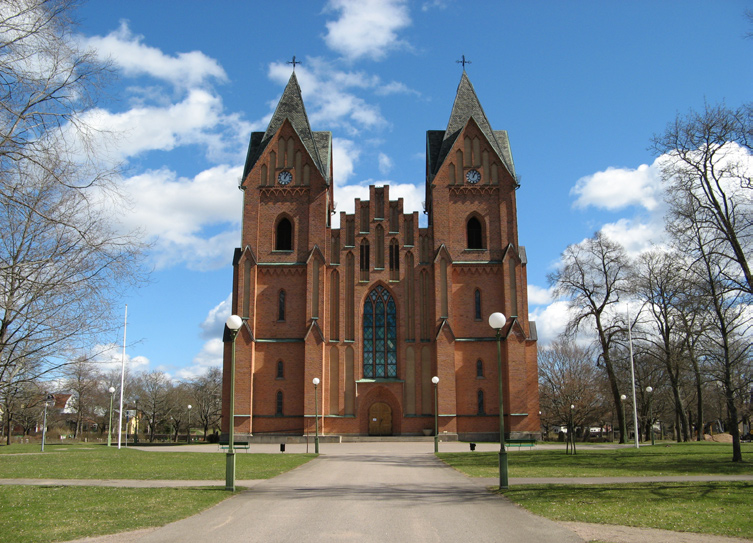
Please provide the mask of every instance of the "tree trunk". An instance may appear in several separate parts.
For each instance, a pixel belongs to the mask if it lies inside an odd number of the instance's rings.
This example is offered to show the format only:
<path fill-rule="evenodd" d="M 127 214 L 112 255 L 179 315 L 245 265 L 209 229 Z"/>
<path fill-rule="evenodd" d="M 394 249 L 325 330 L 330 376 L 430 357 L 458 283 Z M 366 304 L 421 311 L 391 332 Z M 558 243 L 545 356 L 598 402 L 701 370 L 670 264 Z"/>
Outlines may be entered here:
<path fill-rule="evenodd" d="M 695 381 L 697 401 L 697 441 L 703 441 L 704 425 L 703 394 L 703 383 L 699 365 L 694 353 L 691 353 L 691 357 L 693 365 L 693 369 L 695 377 Z"/>
<path fill-rule="evenodd" d="M 602 349 L 602 355 L 607 373 L 618 419 L 618 425 L 620 429 L 620 438 L 619 443 L 623 444 L 626 443 L 626 420 L 618 385 L 617 378 L 614 371 L 609 352 L 609 345 L 604 331 L 602 326 L 600 317 L 597 315 L 595 319 L 600 342 Z"/>
<path fill-rule="evenodd" d="M 731 434 L 733 440 L 732 444 L 733 452 L 732 462 L 743 462 L 741 449 L 740 434 L 738 423 L 738 413 L 733 390 L 730 368 L 730 364 L 728 362 L 725 373 L 725 395 L 727 404 L 729 433 Z M 726 351 L 724 355 L 729 356 Z"/>

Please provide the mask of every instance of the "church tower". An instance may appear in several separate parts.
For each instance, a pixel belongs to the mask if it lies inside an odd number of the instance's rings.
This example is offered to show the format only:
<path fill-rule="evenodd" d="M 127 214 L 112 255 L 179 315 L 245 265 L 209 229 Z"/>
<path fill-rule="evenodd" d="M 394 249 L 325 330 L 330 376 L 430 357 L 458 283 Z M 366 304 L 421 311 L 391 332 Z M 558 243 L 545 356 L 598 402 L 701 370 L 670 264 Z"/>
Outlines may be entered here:
<path fill-rule="evenodd" d="M 390 200 L 389 186 L 369 187 L 369 200 L 356 200 L 354 214 L 340 213 L 340 228 L 333 228 L 332 133 L 312 131 L 294 72 L 265 132 L 252 133 L 241 185 L 244 195 L 241 247 L 235 250 L 233 285 L 233 310 L 244 322 L 236 341 L 235 435 L 246 436 L 314 434 L 315 413 L 320 414 L 318 432 L 323 435 L 420 435 L 434 428 L 434 376 L 438 376 L 439 431 L 449 439 L 497 439 L 499 430 L 497 343 L 486 319 L 495 311 L 508 316 L 502 340 L 502 373 L 505 425 L 509 437 L 531 437 L 539 434 L 535 323 L 528 321 L 525 249 L 518 244 L 515 196 L 518 188 L 507 132 L 493 130 L 464 71 L 446 130 L 427 131 L 425 188 L 428 227 L 420 228 L 418 212 L 404 213 L 402 199 Z M 223 386 L 223 432 L 228 431 L 229 378 Z M 224 374 L 229 375 L 230 345 L 226 342 Z M 316 396 L 312 379 L 321 379 Z"/>

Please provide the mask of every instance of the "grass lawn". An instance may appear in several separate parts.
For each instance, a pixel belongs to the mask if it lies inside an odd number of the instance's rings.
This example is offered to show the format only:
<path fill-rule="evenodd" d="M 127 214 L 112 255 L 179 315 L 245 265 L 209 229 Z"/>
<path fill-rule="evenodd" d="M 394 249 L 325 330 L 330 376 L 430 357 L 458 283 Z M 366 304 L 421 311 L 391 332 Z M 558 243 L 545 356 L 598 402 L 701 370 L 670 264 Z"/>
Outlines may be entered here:
<path fill-rule="evenodd" d="M 639 448 L 597 449 L 580 448 L 576 455 L 566 455 L 564 450 L 547 450 L 512 451 L 508 455 L 509 477 L 579 477 L 624 476 L 718 475 L 753 474 L 753 444 L 747 443 L 742 444 L 743 459 L 750 461 L 741 463 L 731 463 L 732 450 L 730 444 L 707 443 L 706 442 L 648 446 Z M 465 452 L 461 453 L 438 453 L 439 458 L 456 469 L 472 477 L 498 477 L 498 452 Z"/>
<path fill-rule="evenodd" d="M 63 541 L 163 525 L 195 514 L 231 496 L 224 485 L 213 487 L 177 488 L 131 488 L 0 485 L 0 539 L 3 543 Z M 47 445 L 41 454 L 39 444 L 0 446 L 0 478 L 111 479 L 136 479 L 225 480 L 226 453 L 150 452 L 92 444 Z M 236 458 L 236 480 L 269 478 L 290 470 L 314 458 L 314 454 L 271 454 L 237 453 Z"/>
<path fill-rule="evenodd" d="M 751 514 L 753 482 L 692 482 L 688 483 L 651 483 L 592 485 L 514 485 L 500 493 L 534 513 L 555 520 L 648 527 L 670 530 L 753 538 L 753 518 Z M 618 449 L 597 449 L 581 448 L 576 455 L 566 455 L 564 450 L 544 450 L 516 451 L 508 454 L 509 477 L 679 476 L 684 475 L 720 475 L 753 474 L 753 462 L 731 463 L 731 445 L 712 443 L 685 443 Z M 439 453 L 439 457 L 451 466 L 472 477 L 498 478 L 498 453 Z M 753 444 L 742 444 L 743 458 L 752 459 Z"/>
<path fill-rule="evenodd" d="M 18 486 L 0 486 L 0 532 L 3 543 L 39 543 L 69 540 L 163 525 L 195 514 L 229 497 L 231 493 L 221 487 L 207 488 L 153 488 L 141 489 L 102 487 Z"/>
<path fill-rule="evenodd" d="M 749 538 L 753 538 L 753 518 L 751 511 L 753 482 L 709 482 L 705 483 L 649 483 L 610 485 L 525 485 L 511 488 L 500 493 L 534 513 L 555 520 L 647 527 L 669 530 Z"/>
<path fill-rule="evenodd" d="M 112 479 L 138 479 L 225 480 L 225 453 L 151 452 L 127 448 L 118 449 L 97 444 L 79 444 L 75 445 L 46 445 L 45 452 L 41 454 L 39 445 L 13 445 L 0 447 L 0 478 Z M 266 479 L 288 471 L 314 458 L 314 454 L 261 454 L 236 452 L 236 479 Z"/>

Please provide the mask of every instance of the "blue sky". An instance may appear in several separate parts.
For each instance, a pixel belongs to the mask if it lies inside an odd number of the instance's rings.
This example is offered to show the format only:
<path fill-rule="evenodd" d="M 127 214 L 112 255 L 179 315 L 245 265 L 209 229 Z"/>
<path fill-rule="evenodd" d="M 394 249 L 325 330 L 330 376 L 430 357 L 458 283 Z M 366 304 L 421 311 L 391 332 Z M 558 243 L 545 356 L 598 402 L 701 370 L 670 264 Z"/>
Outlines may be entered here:
<path fill-rule="evenodd" d="M 492 126 L 509 132 L 515 166 L 522 180 L 517 196 L 520 244 L 527 246 L 530 311 L 544 343 L 564 326 L 564 304 L 550 300 L 546 279 L 566 247 L 602 229 L 635 253 L 662 239 L 663 193 L 649 139 L 680 113 L 722 101 L 735 107 L 750 99 L 753 88 L 751 23 L 744 15 L 750 1 L 519 2 L 442 0 L 407 2 L 401 0 L 233 2 L 89 2 L 78 11 L 80 39 L 112 60 L 117 76 L 90 121 L 121 132 L 105 149 L 126 167 L 121 185 L 132 201 L 133 212 L 122 217 L 125 226 L 139 226 L 154 244 L 148 259 L 154 270 L 149 286 L 124 294 L 128 307 L 128 360 L 133 371 L 163 370 L 175 378 L 190 378 L 221 362 L 220 333 L 229 309 L 232 249 L 240 244 L 240 193 L 237 189 L 250 132 L 264 130 L 292 70 L 286 62 L 294 56 L 303 63 L 296 68 L 312 128 L 333 132 L 337 210 L 352 212 L 354 197 L 366 197 L 369 184 L 390 184 L 392 197 L 403 196 L 409 209 L 421 210 L 425 169 L 425 132 L 445 129 L 463 68 L 455 62 L 463 55 L 472 62 L 465 67 Z M 122 332 L 113 335 L 112 358 L 119 363 Z"/>

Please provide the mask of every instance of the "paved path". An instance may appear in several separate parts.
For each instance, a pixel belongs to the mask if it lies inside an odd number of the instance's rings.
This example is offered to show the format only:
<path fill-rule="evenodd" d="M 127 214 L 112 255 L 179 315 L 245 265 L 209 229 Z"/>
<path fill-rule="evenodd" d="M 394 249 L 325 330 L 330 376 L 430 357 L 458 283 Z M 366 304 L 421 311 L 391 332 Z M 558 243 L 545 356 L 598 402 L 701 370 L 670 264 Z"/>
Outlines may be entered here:
<path fill-rule="evenodd" d="M 256 483 L 254 487 L 199 514 L 154 530 L 111 536 L 105 541 L 146 543 L 186 541 L 292 542 L 296 541 L 319 542 L 356 541 L 360 543 L 393 542 L 440 542 L 444 541 L 573 543 L 584 541 L 572 531 L 556 523 L 533 515 L 445 465 L 431 454 L 373 454 L 357 453 L 324 455 L 283 475 Z"/>
<path fill-rule="evenodd" d="M 237 481 L 237 485 L 250 489 L 199 514 L 163 527 L 80 540 L 89 543 L 148 543 L 187 540 L 194 542 L 225 540 L 250 542 L 327 541 L 391 542 L 476 541 L 581 542 L 585 540 L 689 543 L 734 540 L 674 532 L 574 523 L 555 523 L 529 513 L 486 489 L 497 485 L 497 479 L 471 479 L 446 466 L 432 455 L 433 443 L 365 443 L 322 445 L 322 456 L 290 472 L 269 480 Z M 727 480 L 753 480 L 752 476 L 561 478 L 510 478 L 511 485 L 548 483 L 603 484 L 607 483 Z M 173 481 L 0 479 L 0 484 L 54 484 L 146 487 L 163 486 L 224 486 L 224 481 Z M 145 448 L 152 451 L 218 452 L 215 445 Z M 279 445 L 253 445 L 253 452 L 279 452 Z M 466 444 L 442 443 L 441 451 L 467 450 Z M 287 452 L 305 452 L 305 444 L 287 445 Z M 496 450 L 494 444 L 479 444 L 477 450 Z"/>

